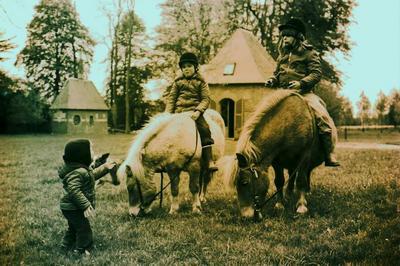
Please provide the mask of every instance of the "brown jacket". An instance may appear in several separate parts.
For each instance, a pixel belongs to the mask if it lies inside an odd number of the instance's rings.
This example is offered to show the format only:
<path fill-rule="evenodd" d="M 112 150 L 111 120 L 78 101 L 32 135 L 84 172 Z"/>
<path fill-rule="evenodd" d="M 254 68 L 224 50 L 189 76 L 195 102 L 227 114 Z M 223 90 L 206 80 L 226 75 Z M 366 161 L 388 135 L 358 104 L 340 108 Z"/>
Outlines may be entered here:
<path fill-rule="evenodd" d="M 322 73 L 320 59 L 318 53 L 313 48 L 313 47 L 305 42 L 300 42 L 298 47 L 289 52 L 281 52 L 277 60 L 277 66 L 273 76 L 273 87 L 287 87 L 290 81 L 300 81 L 301 85 L 301 91 L 305 93 L 312 91 L 313 87 L 320 81 Z"/>
<path fill-rule="evenodd" d="M 172 85 L 170 92 L 168 96 L 167 101 L 166 111 L 172 113 L 178 113 L 182 112 L 198 110 L 202 113 L 207 109 L 210 103 L 210 94 L 208 85 L 202 77 L 196 72 L 191 78 L 180 77 L 175 80 Z"/>

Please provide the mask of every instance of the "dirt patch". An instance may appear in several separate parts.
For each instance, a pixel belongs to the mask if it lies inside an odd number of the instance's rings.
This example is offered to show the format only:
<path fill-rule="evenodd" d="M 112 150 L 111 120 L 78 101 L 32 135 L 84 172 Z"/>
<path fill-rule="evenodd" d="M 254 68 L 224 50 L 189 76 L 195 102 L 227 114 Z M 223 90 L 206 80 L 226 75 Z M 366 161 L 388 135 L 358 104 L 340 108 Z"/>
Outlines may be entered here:
<path fill-rule="evenodd" d="M 400 150 L 400 145 L 390 144 L 373 143 L 357 142 L 340 142 L 337 144 L 337 148 L 356 149 L 370 149 L 389 150 Z"/>

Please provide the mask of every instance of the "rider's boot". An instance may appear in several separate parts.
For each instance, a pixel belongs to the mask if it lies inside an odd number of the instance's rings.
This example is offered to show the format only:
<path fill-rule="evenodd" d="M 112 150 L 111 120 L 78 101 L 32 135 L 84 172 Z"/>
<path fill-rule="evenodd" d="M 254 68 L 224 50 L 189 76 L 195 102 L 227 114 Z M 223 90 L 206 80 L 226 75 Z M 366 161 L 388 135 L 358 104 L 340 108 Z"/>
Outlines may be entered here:
<path fill-rule="evenodd" d="M 218 169 L 218 168 L 213 160 L 212 155 L 212 146 L 210 145 L 203 147 L 202 151 L 203 157 L 203 158 L 207 163 L 208 161 L 208 170 L 211 172 L 217 171 Z"/>
<path fill-rule="evenodd" d="M 320 135 L 323 148 L 324 152 L 325 160 L 325 166 L 330 167 L 336 167 L 340 166 L 340 164 L 337 160 L 335 155 L 331 135 L 330 133 L 325 133 Z"/>

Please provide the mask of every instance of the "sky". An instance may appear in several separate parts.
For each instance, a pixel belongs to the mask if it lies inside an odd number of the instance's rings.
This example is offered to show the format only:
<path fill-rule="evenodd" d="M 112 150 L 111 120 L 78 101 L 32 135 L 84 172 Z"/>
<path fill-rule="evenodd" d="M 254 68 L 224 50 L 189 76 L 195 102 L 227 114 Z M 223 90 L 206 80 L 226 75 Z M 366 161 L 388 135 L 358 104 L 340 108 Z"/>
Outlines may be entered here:
<path fill-rule="evenodd" d="M 356 111 L 356 104 L 363 90 L 373 105 L 380 90 L 388 96 L 393 88 L 400 89 L 400 0 L 359 0 L 358 5 L 353 11 L 353 22 L 349 28 L 349 36 L 354 44 L 347 61 L 339 52 L 332 62 L 343 74 L 343 80 L 344 84 L 341 90 L 341 95 L 349 98 Z M 111 6 L 112 0 L 72 0 L 74 1 L 82 23 L 88 28 L 92 36 L 98 43 L 94 49 L 94 57 L 90 72 L 89 79 L 93 81 L 100 92 L 104 93 L 107 66 L 105 62 L 110 41 L 108 37 L 108 20 L 104 14 L 104 6 Z M 26 38 L 26 27 L 32 19 L 34 14 L 34 7 L 40 0 L 0 0 L 0 31 L 4 33 L 3 37 L 10 38 L 17 47 L 5 55 L 9 60 L 0 63 L 0 67 L 15 76 L 24 77 L 24 68 L 16 68 L 14 64 L 16 56 L 24 46 Z M 164 0 L 135 0 L 135 11 L 145 24 L 149 35 L 154 35 L 154 28 L 161 23 L 161 10 L 159 5 Z M 150 97 L 157 97 L 150 92 Z"/>

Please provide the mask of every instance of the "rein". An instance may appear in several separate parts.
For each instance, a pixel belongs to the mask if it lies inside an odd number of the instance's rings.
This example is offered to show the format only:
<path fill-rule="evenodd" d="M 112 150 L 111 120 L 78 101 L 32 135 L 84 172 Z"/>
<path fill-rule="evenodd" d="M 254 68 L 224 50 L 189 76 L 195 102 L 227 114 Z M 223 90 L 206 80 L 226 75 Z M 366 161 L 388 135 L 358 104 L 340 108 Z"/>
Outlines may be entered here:
<path fill-rule="evenodd" d="M 163 192 L 171 183 L 174 179 L 170 179 L 170 180 L 164 187 L 163 185 L 163 181 L 164 177 L 163 173 L 165 172 L 162 168 L 160 171 L 161 178 L 160 183 L 160 189 L 148 202 L 144 202 L 143 195 L 141 188 L 140 181 L 136 177 L 136 182 L 138 189 L 139 194 L 140 204 L 139 208 L 143 211 L 144 211 L 145 207 L 143 206 L 151 204 L 160 194 L 160 207 L 162 206 L 163 196 Z M 198 133 L 197 129 L 195 124 L 195 132 L 196 138 L 195 147 L 194 151 L 189 159 L 185 163 L 182 168 L 183 169 L 187 167 L 187 166 L 192 160 L 196 153 L 198 145 L 199 131 Z"/>

